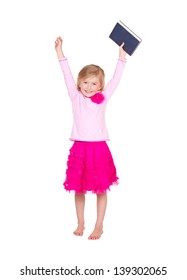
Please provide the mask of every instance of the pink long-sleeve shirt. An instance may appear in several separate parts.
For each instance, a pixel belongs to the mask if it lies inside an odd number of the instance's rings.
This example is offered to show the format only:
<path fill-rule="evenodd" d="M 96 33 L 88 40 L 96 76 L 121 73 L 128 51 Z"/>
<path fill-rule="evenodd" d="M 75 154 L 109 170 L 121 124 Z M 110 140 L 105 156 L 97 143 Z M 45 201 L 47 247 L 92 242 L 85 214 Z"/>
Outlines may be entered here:
<path fill-rule="evenodd" d="M 72 102 L 73 120 L 73 125 L 70 140 L 75 141 L 90 141 L 88 142 L 97 141 L 104 141 L 109 140 L 109 136 L 105 120 L 105 115 L 107 103 L 111 96 L 114 92 L 120 81 L 126 60 L 127 59 L 119 58 L 112 79 L 108 83 L 102 92 L 105 98 L 103 102 L 99 104 L 94 103 L 91 99 L 84 96 L 81 92 L 77 90 L 76 84 L 71 72 L 68 62 L 67 58 L 63 58 L 58 60 L 64 75 L 64 79 L 66 84 L 69 96 Z"/>

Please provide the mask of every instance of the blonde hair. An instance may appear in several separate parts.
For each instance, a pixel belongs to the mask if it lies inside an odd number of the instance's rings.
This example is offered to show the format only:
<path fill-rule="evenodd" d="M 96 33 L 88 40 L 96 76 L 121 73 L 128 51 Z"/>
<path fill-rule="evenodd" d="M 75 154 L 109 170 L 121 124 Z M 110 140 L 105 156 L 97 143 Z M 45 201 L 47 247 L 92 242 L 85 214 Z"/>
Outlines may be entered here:
<path fill-rule="evenodd" d="M 105 80 L 105 74 L 102 68 L 96 65 L 92 64 L 91 64 L 83 67 L 78 74 L 77 81 L 77 88 L 80 92 L 80 82 L 81 82 L 88 77 L 94 76 L 98 77 L 99 80 L 101 85 L 101 91 L 103 91 L 104 87 L 104 82 L 105 84 L 104 78 Z"/>

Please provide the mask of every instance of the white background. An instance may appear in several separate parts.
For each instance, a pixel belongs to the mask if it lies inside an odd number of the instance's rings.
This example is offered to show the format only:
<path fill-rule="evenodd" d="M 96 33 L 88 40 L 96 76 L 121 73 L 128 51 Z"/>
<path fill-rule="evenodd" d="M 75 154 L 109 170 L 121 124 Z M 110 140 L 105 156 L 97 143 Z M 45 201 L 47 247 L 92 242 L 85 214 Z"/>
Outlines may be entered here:
<path fill-rule="evenodd" d="M 118 266 L 168 266 L 168 276 L 128 276 L 127 279 L 186 279 L 186 193 L 187 149 L 186 122 L 187 118 L 186 53 L 186 23 L 185 1 L 116 0 L 112 1 L 65 1 L 59 0 L 47 1 L 11 1 L 7 0 L 0 3 L 0 81 L 0 165 L 1 261 L 1 279 L 37 279 L 37 277 L 20 276 L 20 269 L 25 267 L 72 268 L 77 265 L 81 268 L 104 268 L 112 271 L 96 279 L 125 279 L 125 276 L 113 276 L 113 267 Z M 108 37 L 117 20 L 122 20 L 144 40 L 132 57 L 128 57 L 128 62 L 121 82 L 108 106 L 107 115 L 108 128 L 111 140 L 109 144 L 117 167 L 120 183 L 119 187 L 112 187 L 108 197 L 108 204 L 103 237 L 97 241 L 88 241 L 87 238 L 93 228 L 95 220 L 95 195 L 86 195 L 86 229 L 84 237 L 78 238 L 71 234 L 76 225 L 76 220 L 73 195 L 65 192 L 62 185 L 64 178 L 67 157 L 71 143 L 69 139 L 72 123 L 71 106 L 54 48 L 54 41 L 60 34 L 64 40 L 64 52 L 68 58 L 74 77 L 85 64 L 98 64 L 105 70 L 107 82 L 113 73 L 118 55 L 118 47 Z M 42 279 L 62 279 L 55 276 Z M 63 279 L 77 279 L 72 275 Z M 88 276 L 81 279 L 94 279 Z"/>

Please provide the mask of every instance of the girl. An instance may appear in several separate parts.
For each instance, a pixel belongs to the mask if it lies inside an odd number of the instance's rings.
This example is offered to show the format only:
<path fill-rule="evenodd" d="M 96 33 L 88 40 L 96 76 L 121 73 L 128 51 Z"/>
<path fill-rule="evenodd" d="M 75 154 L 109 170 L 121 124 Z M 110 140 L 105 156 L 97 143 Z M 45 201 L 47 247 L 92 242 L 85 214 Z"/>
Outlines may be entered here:
<path fill-rule="evenodd" d="M 74 80 L 67 59 L 64 55 L 62 48 L 63 41 L 61 37 L 57 37 L 55 44 L 55 48 L 60 65 L 63 73 L 69 96 L 72 102 L 73 118 L 73 125 L 70 140 L 74 141 L 70 151 L 67 163 L 66 178 L 64 184 L 66 191 L 75 191 L 75 204 L 78 223 L 78 227 L 73 233 L 78 236 L 83 236 L 84 227 L 84 218 L 85 194 L 89 191 L 97 195 L 97 217 L 94 229 L 88 239 L 95 240 L 100 238 L 103 232 L 103 224 L 107 203 L 107 192 L 112 184 L 117 184 L 118 180 L 116 170 L 110 150 L 106 142 L 109 138 L 105 122 L 105 113 L 107 103 L 119 83 L 124 67 L 126 60 L 126 53 L 123 49 L 124 42 L 119 48 L 119 56 L 113 77 L 108 84 L 104 88 L 104 71 L 98 66 L 93 64 L 85 66 L 78 74 L 77 83 Z"/>

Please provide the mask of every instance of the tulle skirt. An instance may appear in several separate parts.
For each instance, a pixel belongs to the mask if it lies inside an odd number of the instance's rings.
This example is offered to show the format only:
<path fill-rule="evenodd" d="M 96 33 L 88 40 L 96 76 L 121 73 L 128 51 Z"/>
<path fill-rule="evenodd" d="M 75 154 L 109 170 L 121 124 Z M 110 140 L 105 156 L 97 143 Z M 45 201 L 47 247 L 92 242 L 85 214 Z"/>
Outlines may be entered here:
<path fill-rule="evenodd" d="M 75 141 L 73 145 L 70 150 L 67 163 L 66 178 L 64 184 L 65 189 L 68 191 L 73 191 L 77 194 L 84 194 L 88 192 L 91 192 L 96 194 L 100 194 L 104 193 L 108 190 L 110 190 L 110 186 L 114 184 L 118 184 L 118 178 L 116 172 L 116 168 L 113 160 L 112 155 L 106 142 L 105 141 L 97 142 L 89 142 Z"/>

